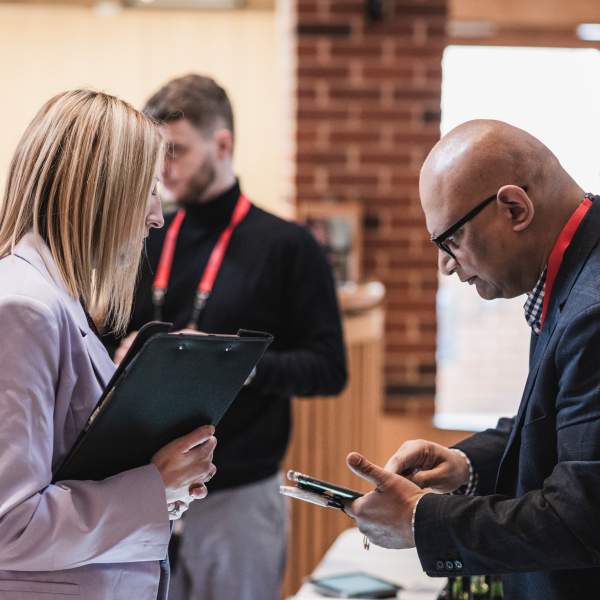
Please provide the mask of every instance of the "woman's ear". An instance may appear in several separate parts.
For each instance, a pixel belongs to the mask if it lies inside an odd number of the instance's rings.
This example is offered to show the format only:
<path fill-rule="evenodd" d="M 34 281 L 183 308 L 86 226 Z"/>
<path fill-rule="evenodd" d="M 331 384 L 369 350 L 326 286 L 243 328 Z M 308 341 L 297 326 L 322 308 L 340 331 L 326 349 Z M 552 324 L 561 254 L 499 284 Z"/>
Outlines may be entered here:
<path fill-rule="evenodd" d="M 517 232 L 523 231 L 529 227 L 534 218 L 535 210 L 533 203 L 525 190 L 521 187 L 514 185 L 505 185 L 499 189 L 497 196 L 497 201 L 502 212 L 510 222 L 513 230 Z"/>

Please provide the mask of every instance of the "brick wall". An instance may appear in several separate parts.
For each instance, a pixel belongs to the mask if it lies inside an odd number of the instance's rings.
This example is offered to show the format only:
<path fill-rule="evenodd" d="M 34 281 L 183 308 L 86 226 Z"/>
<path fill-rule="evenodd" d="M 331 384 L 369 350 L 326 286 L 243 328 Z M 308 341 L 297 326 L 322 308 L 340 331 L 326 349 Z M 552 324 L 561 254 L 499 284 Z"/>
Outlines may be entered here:
<path fill-rule="evenodd" d="M 364 214 L 363 279 L 379 279 L 387 287 L 386 362 L 386 407 L 411 412 L 432 411 L 435 374 L 435 333 L 436 254 L 425 229 L 418 198 L 418 173 L 422 161 L 439 136 L 442 52 L 446 44 L 446 0 L 382 0 L 383 18 L 379 21 L 368 20 L 366 13 L 367 0 L 296 0 L 297 21 L 296 156 L 295 184 L 297 201 L 361 201 Z"/>

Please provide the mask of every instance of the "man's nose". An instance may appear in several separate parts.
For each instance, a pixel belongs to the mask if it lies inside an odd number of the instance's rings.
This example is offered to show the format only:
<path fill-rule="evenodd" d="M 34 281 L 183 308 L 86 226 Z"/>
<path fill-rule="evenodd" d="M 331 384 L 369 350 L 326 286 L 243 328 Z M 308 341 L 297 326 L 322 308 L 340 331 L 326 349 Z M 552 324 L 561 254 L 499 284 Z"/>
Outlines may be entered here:
<path fill-rule="evenodd" d="M 443 250 L 439 249 L 438 252 L 438 268 L 440 272 L 444 275 L 448 276 L 452 275 L 455 271 L 457 267 L 457 263 L 456 259 Z"/>

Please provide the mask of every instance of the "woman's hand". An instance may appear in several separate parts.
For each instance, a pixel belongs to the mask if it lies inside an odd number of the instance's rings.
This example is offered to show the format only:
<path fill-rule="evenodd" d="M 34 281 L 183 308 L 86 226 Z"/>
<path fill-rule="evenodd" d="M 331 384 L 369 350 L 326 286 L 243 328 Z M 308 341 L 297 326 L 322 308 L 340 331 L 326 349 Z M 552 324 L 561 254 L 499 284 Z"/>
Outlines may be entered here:
<path fill-rule="evenodd" d="M 164 482 L 167 502 L 168 505 L 173 505 L 177 502 L 183 502 L 187 505 L 191 501 L 207 496 L 207 489 L 205 485 L 216 473 L 216 467 L 212 462 L 213 454 L 217 441 L 213 434 L 215 430 L 212 424 L 198 428 L 186 435 L 176 439 L 164 446 L 153 456 L 151 461 L 158 469 Z"/>
<path fill-rule="evenodd" d="M 138 333 L 138 331 L 133 331 L 126 337 L 121 341 L 119 346 L 116 350 L 114 356 L 113 361 L 117 366 L 120 364 L 127 353 Z"/>
<path fill-rule="evenodd" d="M 193 500 L 189 498 L 189 502 L 181 500 L 167 505 L 167 509 L 169 516 L 169 520 L 173 521 L 180 519 L 185 511 L 189 508 L 189 503 Z"/>

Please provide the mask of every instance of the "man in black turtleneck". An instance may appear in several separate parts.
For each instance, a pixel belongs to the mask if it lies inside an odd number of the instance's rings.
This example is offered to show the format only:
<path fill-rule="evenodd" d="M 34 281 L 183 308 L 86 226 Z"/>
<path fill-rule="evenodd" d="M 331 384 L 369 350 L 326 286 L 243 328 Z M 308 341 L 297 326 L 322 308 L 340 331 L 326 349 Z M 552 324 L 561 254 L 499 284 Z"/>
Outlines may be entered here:
<path fill-rule="evenodd" d="M 170 600 L 278 600 L 285 562 L 287 519 L 285 502 L 278 492 L 280 464 L 285 452 L 290 432 L 290 396 L 337 395 L 346 383 L 346 366 L 339 311 L 331 272 L 320 247 L 305 229 L 252 206 L 235 227 L 211 293 L 194 326 L 203 331 L 234 334 L 241 328 L 272 332 L 275 341 L 217 429 L 218 445 L 213 458 L 219 471 L 209 486 L 209 496 L 201 503 L 192 503 L 185 516 L 177 564 L 173 573 Z M 153 306 L 153 287 L 167 232 L 173 229 L 174 215 L 167 216 L 164 229 L 152 231 L 147 243 L 147 258 L 138 287 L 130 333 L 158 315 L 179 329 L 189 327 L 197 289 L 212 251 L 237 210 L 241 192 L 232 165 L 234 138 L 233 113 L 225 91 L 209 78 L 191 75 L 170 81 L 149 100 L 144 111 L 159 121 L 168 147 L 162 176 L 165 189 L 185 212 L 176 240 L 172 267 L 162 307 Z M 105 338 L 118 362 L 131 342 L 133 333 L 121 342 Z"/>

